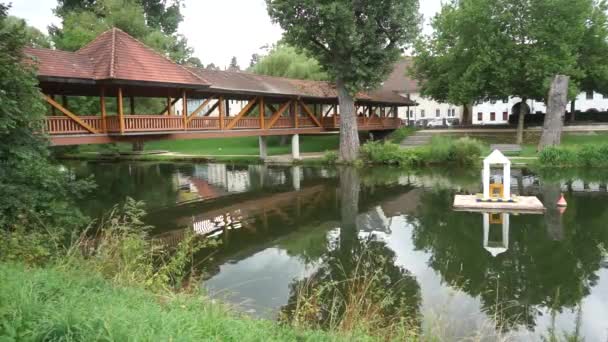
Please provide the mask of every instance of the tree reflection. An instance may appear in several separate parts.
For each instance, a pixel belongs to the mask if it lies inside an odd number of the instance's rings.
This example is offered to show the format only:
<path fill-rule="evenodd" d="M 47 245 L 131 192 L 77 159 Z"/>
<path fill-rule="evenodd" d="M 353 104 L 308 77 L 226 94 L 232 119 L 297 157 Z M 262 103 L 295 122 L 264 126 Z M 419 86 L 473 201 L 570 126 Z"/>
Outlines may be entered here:
<path fill-rule="evenodd" d="M 420 321 L 420 287 L 414 276 L 407 270 L 395 264 L 396 255 L 384 242 L 372 235 L 361 237 L 356 227 L 360 190 L 360 178 L 355 168 L 341 168 L 339 172 L 340 183 L 341 217 L 340 235 L 338 241 L 334 242 L 322 257 L 317 271 L 306 279 L 294 281 L 290 286 L 290 297 L 287 305 L 282 308 L 282 318 L 296 325 L 348 331 L 356 329 L 372 328 L 377 331 L 381 328 L 387 328 L 384 332 L 387 338 L 397 326 L 419 327 Z"/>
<path fill-rule="evenodd" d="M 439 190 L 426 193 L 422 196 L 414 226 L 413 240 L 416 248 L 431 253 L 429 265 L 440 273 L 445 282 L 473 296 L 481 298 L 484 308 L 490 316 L 496 318 L 496 325 L 506 330 L 516 326 L 534 327 L 541 308 L 551 308 L 560 312 L 565 308 L 575 308 L 582 298 L 588 294 L 597 281 L 596 271 L 600 268 L 603 247 L 608 243 L 608 232 L 603 228 L 608 217 L 608 212 L 602 209 L 602 203 L 588 196 L 569 199 L 569 206 L 563 217 L 550 216 L 560 214 L 551 211 L 548 218 L 538 215 L 510 216 L 509 249 L 494 258 L 483 249 L 481 241 L 482 231 L 482 221 L 479 214 L 452 211 L 453 190 Z M 545 201 L 553 200 L 555 189 L 551 187 L 545 190 L 549 196 Z"/>

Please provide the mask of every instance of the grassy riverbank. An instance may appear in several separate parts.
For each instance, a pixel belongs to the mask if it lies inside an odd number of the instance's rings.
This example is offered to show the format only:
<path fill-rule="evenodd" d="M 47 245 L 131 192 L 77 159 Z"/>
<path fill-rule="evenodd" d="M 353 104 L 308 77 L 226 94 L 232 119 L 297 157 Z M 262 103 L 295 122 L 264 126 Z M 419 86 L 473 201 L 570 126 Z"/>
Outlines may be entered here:
<path fill-rule="evenodd" d="M 61 267 L 31 268 L 21 264 L 1 263 L 0 268 L 0 301 L 2 305 L 0 312 L 0 334 L 7 340 L 113 341 L 200 341 L 204 340 L 221 341 L 348 341 L 351 336 L 339 336 L 320 331 L 298 330 L 269 321 L 252 319 L 235 313 L 203 296 L 185 293 L 175 294 L 165 293 L 161 295 L 136 287 L 117 286 L 94 272 Z M 357 335 L 356 340 L 372 340 Z"/>

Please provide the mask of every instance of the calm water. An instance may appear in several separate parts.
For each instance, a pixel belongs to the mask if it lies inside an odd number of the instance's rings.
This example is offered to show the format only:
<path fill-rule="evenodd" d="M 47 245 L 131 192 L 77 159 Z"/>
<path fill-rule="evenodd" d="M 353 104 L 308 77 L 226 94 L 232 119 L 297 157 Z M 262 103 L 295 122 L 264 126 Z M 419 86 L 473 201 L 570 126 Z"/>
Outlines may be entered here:
<path fill-rule="evenodd" d="M 538 339 L 554 326 L 558 333 L 580 334 L 588 341 L 607 341 L 608 336 L 608 194 L 606 187 L 607 173 L 590 172 L 536 176 L 523 171 L 514 171 L 512 184 L 514 193 L 538 196 L 549 209 L 545 215 L 490 214 L 485 230 L 483 213 L 454 212 L 451 208 L 454 193 L 479 193 L 481 185 L 478 171 L 427 170 L 416 173 L 386 168 L 372 168 L 364 170 L 322 168 L 253 166 L 233 166 L 221 164 L 87 163 L 68 164 L 77 175 L 93 175 L 100 187 L 93 196 L 82 203 L 82 209 L 95 217 L 126 196 L 146 201 L 149 213 L 146 221 L 156 226 L 155 235 L 169 244 L 176 244 L 187 230 L 222 243 L 206 260 L 204 268 L 207 275 L 204 284 L 212 295 L 224 298 L 254 315 L 272 318 L 288 302 L 295 284 L 310 277 L 331 274 L 328 259 L 337 258 L 344 264 L 372 238 L 376 241 L 373 252 L 389 259 L 394 266 L 389 269 L 406 282 L 411 296 L 422 298 L 417 312 L 427 327 L 442 326 L 440 334 L 449 339 L 468 338 L 472 331 L 489 330 L 492 321 L 521 340 Z M 570 205 L 562 215 L 554 205 L 562 191 Z"/>

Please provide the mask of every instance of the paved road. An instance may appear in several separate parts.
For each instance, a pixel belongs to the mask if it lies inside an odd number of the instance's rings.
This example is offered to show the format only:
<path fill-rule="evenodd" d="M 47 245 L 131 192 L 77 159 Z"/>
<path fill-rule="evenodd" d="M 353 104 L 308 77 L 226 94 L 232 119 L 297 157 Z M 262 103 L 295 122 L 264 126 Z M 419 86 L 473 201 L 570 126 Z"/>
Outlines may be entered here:
<path fill-rule="evenodd" d="M 437 129 L 424 129 L 417 132 L 424 133 L 434 134 L 441 133 L 516 133 L 516 128 L 489 128 L 487 127 L 463 128 L 453 127 L 455 128 Z M 603 124 L 601 125 L 584 125 L 568 126 L 564 126 L 563 131 L 566 132 L 604 132 L 608 131 L 608 124 Z M 543 127 L 538 127 L 534 127 L 526 128 L 527 132 L 541 131 Z"/>

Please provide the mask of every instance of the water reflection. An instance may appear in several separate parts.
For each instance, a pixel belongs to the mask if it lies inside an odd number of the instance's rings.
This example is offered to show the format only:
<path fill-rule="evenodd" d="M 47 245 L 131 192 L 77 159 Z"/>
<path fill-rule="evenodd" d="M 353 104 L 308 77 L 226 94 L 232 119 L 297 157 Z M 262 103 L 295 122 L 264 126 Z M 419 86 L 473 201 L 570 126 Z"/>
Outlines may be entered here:
<path fill-rule="evenodd" d="M 576 331 L 576 317 L 580 315 L 580 334 L 590 340 L 606 340 L 608 328 L 605 318 L 608 313 L 608 194 L 606 190 L 607 175 L 596 172 L 571 174 L 532 174 L 526 171 L 513 172 L 512 186 L 521 194 L 539 196 L 547 208 L 546 215 L 484 215 L 451 211 L 453 196 L 456 192 L 478 193 L 481 187 L 478 171 L 434 169 L 412 172 L 389 168 L 354 169 L 290 168 L 258 165 L 242 166 L 215 164 L 94 164 L 78 163 L 72 165 L 73 171 L 82 175 L 92 174 L 100 186 L 94 195 L 81 205 L 93 216 L 128 196 L 147 202 L 149 214 L 146 220 L 157 228 L 156 236 L 169 244 L 178 242 L 188 229 L 203 237 L 223 242 L 218 249 L 205 251 L 206 285 L 212 293 L 222 296 L 257 315 L 274 318 L 281 308 L 289 314 L 294 302 L 294 289 L 303 283 L 319 284 L 338 277 L 347 279 L 364 251 L 373 251 L 375 267 L 392 283 L 400 279 L 406 286 L 403 304 L 413 318 L 428 318 L 430 313 L 449 315 L 452 322 L 447 340 L 470 337 L 477 320 L 490 320 L 503 331 L 532 332 L 523 339 L 537 340 L 555 325 L 555 333 Z M 570 204 L 564 214 L 554 205 L 562 191 Z"/>

